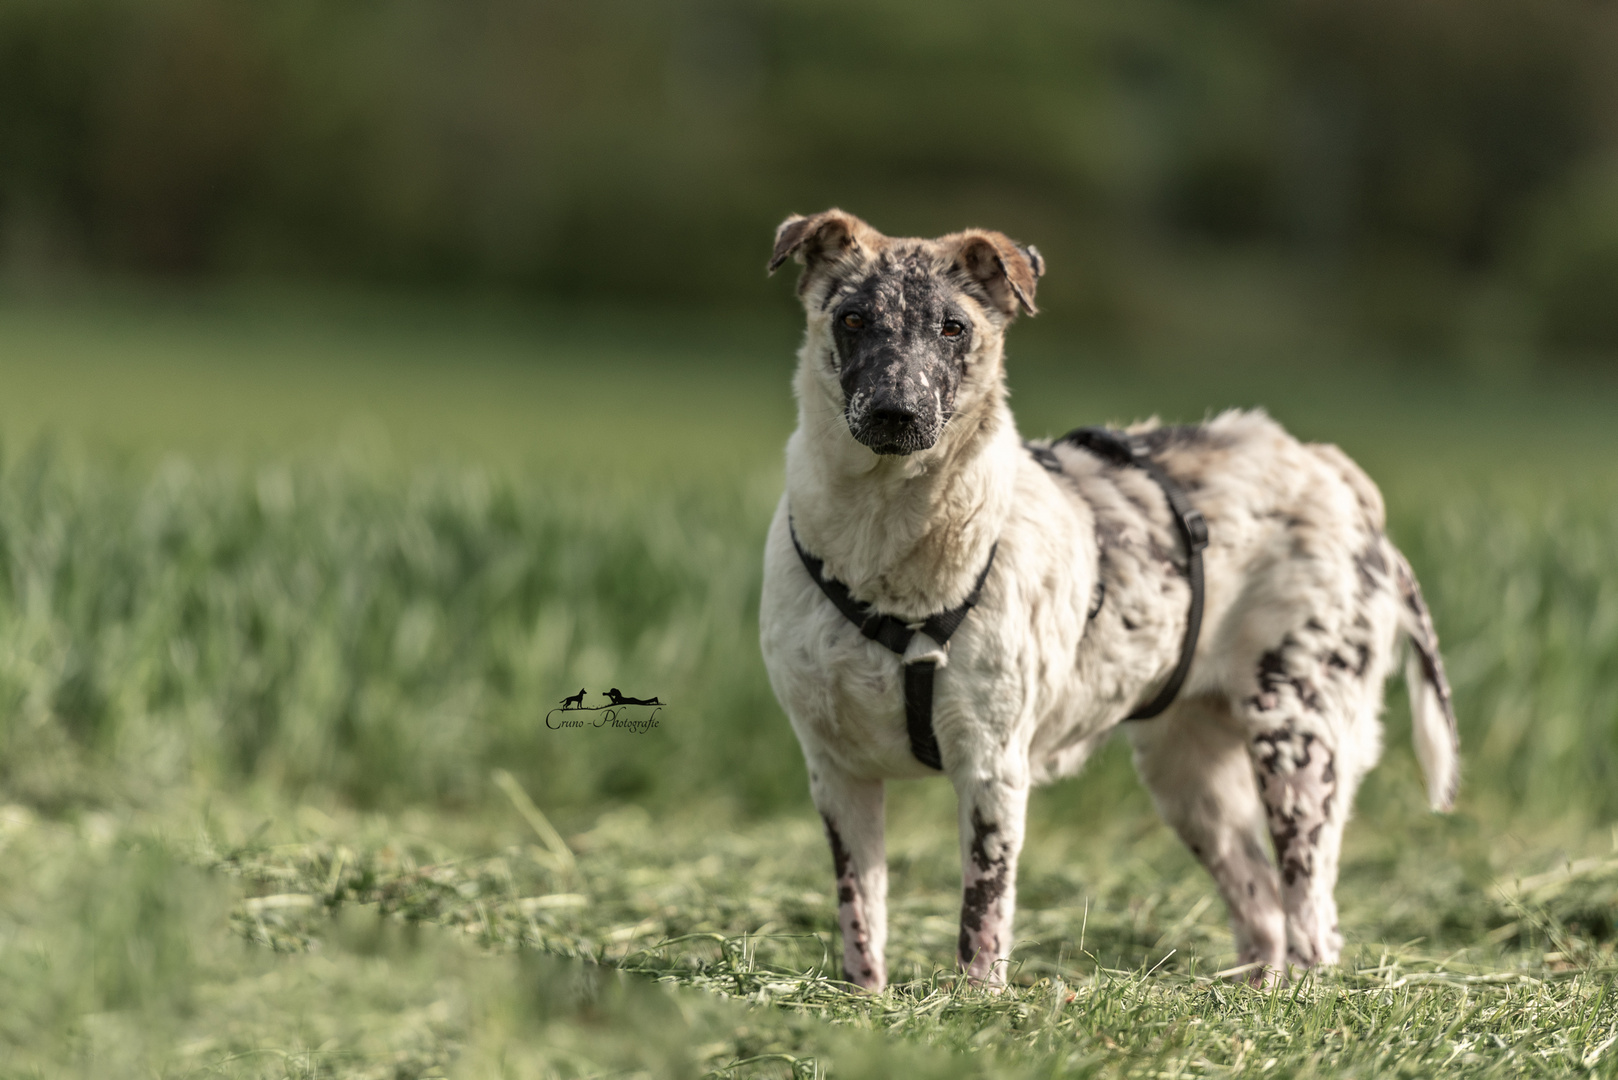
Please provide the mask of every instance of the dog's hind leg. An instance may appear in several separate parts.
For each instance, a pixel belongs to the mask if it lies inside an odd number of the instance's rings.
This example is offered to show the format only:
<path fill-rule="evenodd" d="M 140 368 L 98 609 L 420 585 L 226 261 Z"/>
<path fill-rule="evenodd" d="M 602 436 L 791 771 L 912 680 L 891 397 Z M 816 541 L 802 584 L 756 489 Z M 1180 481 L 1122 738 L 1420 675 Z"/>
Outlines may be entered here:
<path fill-rule="evenodd" d="M 1228 907 L 1240 965 L 1253 965 L 1246 978 L 1257 985 L 1274 979 L 1285 969 L 1286 933 L 1277 872 L 1266 850 L 1265 816 L 1250 761 L 1245 732 L 1221 701 L 1207 698 L 1185 699 L 1159 718 L 1123 725 L 1133 747 L 1136 769 L 1150 791 L 1158 811 L 1210 873 Z"/>
<path fill-rule="evenodd" d="M 1006 981 L 1006 962 L 1013 944 L 1012 931 L 1015 909 L 1015 885 L 1018 859 L 1024 839 L 1029 783 L 979 775 L 955 778 L 959 803 L 963 882 L 963 895 L 957 960 L 972 982 L 1000 988 Z"/>
<path fill-rule="evenodd" d="M 1358 782 L 1380 752 L 1380 729 L 1376 716 L 1387 650 L 1378 643 L 1389 634 L 1364 637 L 1356 626 L 1352 644 L 1305 626 L 1258 656 L 1253 668 L 1254 692 L 1239 699 L 1234 708 L 1249 732 L 1249 749 L 1279 867 L 1291 962 L 1306 967 L 1337 962 L 1343 945 L 1334 897 L 1343 833 Z"/>
<path fill-rule="evenodd" d="M 888 882 L 884 834 L 884 789 L 881 781 L 856 779 L 831 763 L 810 761 L 811 794 L 823 820 L 835 867 L 844 977 L 867 990 L 878 991 L 885 986 L 886 901 Z"/>

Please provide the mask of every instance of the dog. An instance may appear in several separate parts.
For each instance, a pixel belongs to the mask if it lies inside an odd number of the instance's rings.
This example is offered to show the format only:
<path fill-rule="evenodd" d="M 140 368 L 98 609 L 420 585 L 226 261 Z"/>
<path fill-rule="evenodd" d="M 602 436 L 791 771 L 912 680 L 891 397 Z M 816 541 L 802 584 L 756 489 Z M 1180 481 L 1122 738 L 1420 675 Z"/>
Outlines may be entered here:
<path fill-rule="evenodd" d="M 1228 908 L 1241 966 L 1255 985 L 1285 980 L 1291 968 L 1336 963 L 1343 945 L 1333 897 L 1342 835 L 1357 785 L 1380 755 L 1382 684 L 1404 639 L 1416 745 L 1434 809 L 1451 808 L 1459 775 L 1455 717 L 1431 619 L 1409 564 L 1384 534 L 1384 505 L 1375 484 L 1336 446 L 1300 443 L 1261 411 L 1229 411 L 1192 427 L 1139 423 L 1119 435 L 1136 459 L 1119 461 L 1072 440 L 1023 442 L 1007 404 L 1003 362 L 1006 329 L 1021 312 L 1032 316 L 1044 258 L 999 232 L 972 229 L 932 239 L 891 238 L 837 209 L 788 219 L 777 229 L 770 271 L 792 258 L 804 266 L 796 289 L 808 319 L 794 380 L 799 421 L 787 444 L 785 490 L 766 538 L 759 638 L 772 686 L 799 740 L 833 857 L 845 978 L 873 992 L 885 986 L 886 890 L 883 781 L 945 774 L 958 793 L 964 889 L 956 960 L 972 983 L 1003 986 L 1012 939 L 1016 874 L 1031 786 L 1073 774 L 1121 723 L 1157 809 L 1210 874 Z M 1206 525 L 1206 550 L 1178 525 L 1167 488 L 1177 487 Z M 1186 680 L 1159 717 L 1122 724 L 1179 674 Z M 1200 637 L 1190 633 L 1193 565 L 1205 584 Z"/>
<path fill-rule="evenodd" d="M 664 704 L 656 697 L 649 699 L 642 699 L 624 696 L 617 688 L 611 688 L 606 693 L 612 706 L 634 705 L 649 706 L 660 706 Z"/>
<path fill-rule="evenodd" d="M 577 694 L 565 698 L 559 703 L 563 709 L 573 709 L 582 708 L 582 702 L 586 694 L 586 688 L 582 688 Z"/>

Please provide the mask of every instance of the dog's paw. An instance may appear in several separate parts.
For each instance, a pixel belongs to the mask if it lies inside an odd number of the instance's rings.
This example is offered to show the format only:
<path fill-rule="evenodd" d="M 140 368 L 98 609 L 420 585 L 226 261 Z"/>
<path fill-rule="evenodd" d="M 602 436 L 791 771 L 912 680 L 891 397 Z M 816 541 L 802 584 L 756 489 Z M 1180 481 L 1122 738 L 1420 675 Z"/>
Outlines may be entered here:
<path fill-rule="evenodd" d="M 1305 969 L 1336 964 L 1340 958 L 1344 941 L 1339 933 L 1334 908 L 1323 912 L 1317 909 L 1309 909 L 1289 915 L 1287 922 L 1287 959 L 1292 964 Z"/>
<path fill-rule="evenodd" d="M 1278 985 L 1284 985 L 1288 979 L 1286 958 L 1280 949 L 1265 949 L 1250 947 L 1238 953 L 1238 963 L 1230 977 L 1258 989 L 1266 989 Z"/>
<path fill-rule="evenodd" d="M 845 980 L 861 990 L 874 994 L 878 994 L 884 991 L 886 987 L 885 971 L 874 971 L 869 968 L 862 968 L 857 971 L 845 971 Z"/>

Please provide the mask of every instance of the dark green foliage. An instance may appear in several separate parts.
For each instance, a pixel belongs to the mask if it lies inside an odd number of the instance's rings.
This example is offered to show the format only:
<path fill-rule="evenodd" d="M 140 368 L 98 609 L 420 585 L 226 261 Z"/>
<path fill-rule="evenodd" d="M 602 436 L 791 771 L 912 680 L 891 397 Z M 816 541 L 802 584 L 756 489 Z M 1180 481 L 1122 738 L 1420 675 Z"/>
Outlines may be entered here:
<path fill-rule="evenodd" d="M 1617 23 L 1607 6 L 1575 0 L 1279 0 L 1218 4 L 1155 0 L 1120 6 L 1035 3 L 993 8 L 974 3 L 608 2 L 585 5 L 501 0 L 344 5 L 288 0 L 246 5 L 220 0 L 3 0 L 0 4 L 0 267 L 29 289 L 65 268 L 207 275 L 312 275 L 369 281 L 472 284 L 578 295 L 757 303 L 768 232 L 786 213 L 842 205 L 892 232 L 935 234 L 968 225 L 996 226 L 1042 246 L 1054 271 L 1041 288 L 1046 317 L 1132 338 L 1151 336 L 1155 318 L 1140 306 L 1160 263 L 1183 268 L 1210 245 L 1229 256 L 1264 247 L 1283 262 L 1269 284 L 1287 294 L 1302 267 L 1351 286 L 1333 299 L 1335 316 L 1386 341 L 1449 349 L 1464 344 L 1470 297 L 1481 287 L 1512 290 L 1551 347 L 1612 351 L 1615 339 L 1599 310 L 1618 306 L 1611 276 L 1576 237 L 1541 223 L 1616 147 L 1606 117 Z M 1412 312 L 1371 290 L 1399 274 Z M 1558 270 L 1533 282 L 1531 251 L 1541 250 Z"/>

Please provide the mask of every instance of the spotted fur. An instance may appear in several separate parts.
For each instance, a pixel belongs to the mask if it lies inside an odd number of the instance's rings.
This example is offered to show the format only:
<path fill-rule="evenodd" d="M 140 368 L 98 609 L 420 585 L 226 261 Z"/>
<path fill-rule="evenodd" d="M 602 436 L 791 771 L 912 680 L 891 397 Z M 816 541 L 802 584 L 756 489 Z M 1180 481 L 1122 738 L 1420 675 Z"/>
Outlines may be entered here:
<path fill-rule="evenodd" d="M 1032 313 L 1043 258 L 999 233 L 973 229 L 932 240 L 887 238 L 851 215 L 835 210 L 782 223 L 770 267 L 796 257 L 807 326 L 795 382 L 800 422 L 787 447 L 787 485 L 766 544 L 760 639 L 773 686 L 801 742 L 834 855 L 846 977 L 873 990 L 884 985 L 886 871 L 882 834 L 883 781 L 933 774 L 910 753 L 899 660 L 840 615 L 806 573 L 790 538 L 789 514 L 803 545 L 860 601 L 914 624 L 963 601 L 997 541 L 999 549 L 979 603 L 944 649 L 918 633 L 910 650 L 938 660 L 932 724 L 959 803 L 963 888 L 958 960 L 969 977 L 994 986 L 1006 977 L 1028 792 L 1034 784 L 1074 773 L 1135 706 L 1152 696 L 1176 665 L 1188 610 L 1187 556 L 1161 490 L 1143 470 L 1116 465 L 1068 443 L 1022 442 L 1005 401 L 1004 333 L 1018 313 Z M 1261 412 L 1231 412 L 1195 426 L 1138 425 L 1130 430 L 1208 519 L 1205 621 L 1188 680 L 1174 705 L 1158 719 L 1126 725 L 1138 769 L 1160 811 L 1208 870 L 1230 910 L 1239 958 L 1256 982 L 1284 978 L 1288 965 L 1334 963 L 1342 946 L 1333 897 L 1342 833 L 1357 785 L 1379 755 L 1382 685 L 1401 637 L 1409 640 L 1417 744 L 1437 809 L 1450 805 L 1457 773 L 1453 712 L 1431 619 L 1407 563 L 1385 536 L 1381 495 L 1363 472 L 1336 447 L 1299 443 Z"/>

